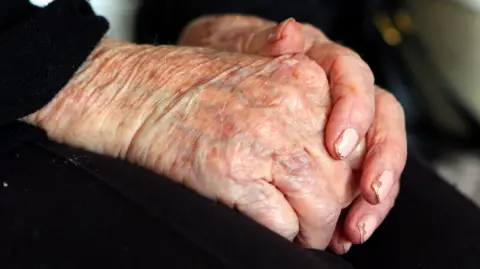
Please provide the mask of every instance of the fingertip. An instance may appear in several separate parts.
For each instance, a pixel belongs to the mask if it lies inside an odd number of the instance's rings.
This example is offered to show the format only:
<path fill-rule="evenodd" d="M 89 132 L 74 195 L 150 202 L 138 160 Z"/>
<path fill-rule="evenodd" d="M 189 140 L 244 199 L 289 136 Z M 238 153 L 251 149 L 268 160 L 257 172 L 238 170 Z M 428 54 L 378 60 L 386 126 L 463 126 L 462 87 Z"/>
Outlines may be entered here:
<path fill-rule="evenodd" d="M 289 34 L 291 34 L 291 31 L 294 30 L 298 23 L 296 22 L 294 18 L 288 18 L 280 23 L 276 26 L 275 26 L 267 38 L 267 41 L 273 43 L 280 40 Z"/>
<path fill-rule="evenodd" d="M 385 201 L 399 177 L 396 171 L 397 163 L 388 149 L 384 144 L 379 144 L 371 147 L 368 152 L 364 163 L 361 180 L 361 188 L 362 194 L 366 201 L 373 205 L 381 203 Z"/>
<path fill-rule="evenodd" d="M 343 226 L 337 226 L 337 227 L 333 235 L 329 245 L 329 249 L 335 253 L 341 255 L 345 254 L 349 251 L 353 244 L 353 243 L 346 238 L 343 234 L 342 230 Z"/>
<path fill-rule="evenodd" d="M 260 54 L 273 57 L 287 54 L 291 54 L 300 53 L 304 52 L 305 38 L 301 28 L 303 26 L 292 18 L 289 18 L 271 29 L 269 33 L 264 47 L 259 50 Z"/>
<path fill-rule="evenodd" d="M 360 232 L 360 230 L 357 223 L 357 220 L 352 218 L 353 217 L 347 217 L 347 220 L 345 221 L 344 228 L 344 235 L 346 239 L 354 244 L 361 244 L 362 242 L 362 236 Z"/>
<path fill-rule="evenodd" d="M 377 205 L 372 205 L 361 196 L 357 198 L 349 210 L 344 223 L 344 232 L 346 238 L 355 244 L 361 244 L 368 240 L 383 221 L 393 206 L 394 206 L 395 200 L 399 192 L 399 185 L 397 182 L 392 188 L 386 199 L 381 203 Z"/>
<path fill-rule="evenodd" d="M 357 227 L 358 231 L 360 235 L 360 243 L 365 243 L 371 236 L 377 227 L 378 222 L 377 217 L 373 214 L 366 213 L 359 221 L 358 220 Z"/>
<path fill-rule="evenodd" d="M 364 228 L 361 222 L 363 216 L 367 213 L 369 213 L 372 206 L 370 205 L 360 196 L 354 201 L 345 218 L 343 228 L 343 234 L 346 239 L 354 244 L 359 244 L 363 243 L 363 238 L 365 238 L 362 227 Z"/>
<path fill-rule="evenodd" d="M 339 255 L 343 255 L 347 253 L 351 248 L 353 244 L 349 241 L 345 239 L 343 243 L 341 242 L 336 241 L 332 241 L 329 245 L 329 249 L 333 252 Z"/>

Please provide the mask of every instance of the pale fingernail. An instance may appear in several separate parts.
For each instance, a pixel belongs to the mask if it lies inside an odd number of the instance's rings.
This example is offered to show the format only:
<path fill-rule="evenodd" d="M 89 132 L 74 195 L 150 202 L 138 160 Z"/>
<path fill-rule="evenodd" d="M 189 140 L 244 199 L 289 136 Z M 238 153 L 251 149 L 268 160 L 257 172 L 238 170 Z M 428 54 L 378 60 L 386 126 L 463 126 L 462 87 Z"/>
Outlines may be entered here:
<path fill-rule="evenodd" d="M 338 138 L 335 144 L 335 150 L 339 158 L 346 158 L 355 148 L 359 138 L 357 133 L 354 129 L 350 128 L 344 131 L 342 135 Z"/>
<path fill-rule="evenodd" d="M 363 243 L 368 240 L 373 233 L 374 229 L 376 228 L 377 222 L 376 218 L 372 215 L 365 215 L 360 221 L 357 226 L 359 230 L 361 238 L 361 243 Z"/>
<path fill-rule="evenodd" d="M 394 184 L 394 176 L 392 172 L 387 170 L 386 170 L 382 172 L 382 173 L 372 184 L 372 188 L 375 193 L 377 198 L 377 202 L 380 203 L 386 198 Z"/>
<path fill-rule="evenodd" d="M 350 249 L 352 245 L 352 243 L 350 242 L 343 242 L 345 243 L 341 244 L 343 249 L 343 253 L 341 254 L 346 254 Z"/>
<path fill-rule="evenodd" d="M 286 28 L 288 24 L 295 21 L 293 18 L 290 18 L 285 21 L 281 23 L 272 29 L 272 32 L 268 35 L 267 40 L 269 42 L 274 42 L 280 40 L 283 36 L 283 32 L 285 28 Z"/>

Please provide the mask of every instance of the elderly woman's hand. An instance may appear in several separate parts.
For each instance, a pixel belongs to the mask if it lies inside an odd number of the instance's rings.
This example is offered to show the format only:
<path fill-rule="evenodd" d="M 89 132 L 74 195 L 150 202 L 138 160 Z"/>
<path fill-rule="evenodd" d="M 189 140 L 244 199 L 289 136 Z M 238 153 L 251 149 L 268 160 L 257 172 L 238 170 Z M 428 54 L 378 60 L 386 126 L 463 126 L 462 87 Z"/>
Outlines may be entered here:
<path fill-rule="evenodd" d="M 276 56 L 300 53 L 304 53 L 317 62 L 325 71 L 329 80 L 333 109 L 328 119 L 325 135 L 325 144 L 333 158 L 346 158 L 356 172 L 363 196 L 357 199 L 350 210 L 344 223 L 339 223 L 329 248 L 339 253 L 345 253 L 352 243 L 362 243 L 372 234 L 390 210 L 398 193 L 398 179 L 404 167 L 406 159 L 406 136 L 403 110 L 395 98 L 384 90 L 374 86 L 373 74 L 366 63 L 354 52 L 329 40 L 320 30 L 308 24 L 301 24 L 290 18 L 278 24 L 252 16 L 232 15 L 202 17 L 191 23 L 185 30 L 179 44 L 212 47 L 225 50 L 270 56 Z"/>
<path fill-rule="evenodd" d="M 327 116 L 331 111 L 330 91 L 325 73 L 315 62 L 302 55 L 273 58 L 214 51 L 210 49 L 161 46 L 141 46 L 104 40 L 72 79 L 48 105 L 24 120 L 46 130 L 52 139 L 99 153 L 125 159 L 167 176 L 207 197 L 217 200 L 247 215 L 288 239 L 296 239 L 305 247 L 326 248 L 330 242 L 341 210 L 351 203 L 360 190 L 352 178 L 352 171 L 346 161 L 333 159 L 325 148 L 323 140 Z"/>

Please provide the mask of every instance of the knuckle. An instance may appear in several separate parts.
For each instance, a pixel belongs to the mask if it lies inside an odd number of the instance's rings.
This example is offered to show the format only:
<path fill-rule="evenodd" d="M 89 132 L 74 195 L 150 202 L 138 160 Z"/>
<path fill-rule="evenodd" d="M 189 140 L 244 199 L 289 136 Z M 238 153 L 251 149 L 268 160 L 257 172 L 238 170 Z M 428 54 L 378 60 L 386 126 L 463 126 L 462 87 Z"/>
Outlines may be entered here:
<path fill-rule="evenodd" d="M 304 150 L 298 149 L 290 152 L 277 152 L 274 157 L 276 161 L 280 164 L 284 171 L 288 173 L 288 174 L 297 178 L 296 182 L 297 181 L 303 181 L 298 179 L 301 177 L 307 175 L 308 172 L 312 171 L 313 165 L 313 160 Z"/>
<path fill-rule="evenodd" d="M 391 142 L 389 146 L 389 150 L 391 150 L 393 157 L 394 155 L 396 159 L 401 161 L 404 162 L 406 158 L 406 145 L 402 143 L 396 142 Z"/>
<path fill-rule="evenodd" d="M 334 43 L 333 42 L 332 46 L 335 46 L 335 53 L 336 57 L 349 57 L 347 58 L 354 57 L 360 59 L 362 58 L 353 50 L 347 47 Z"/>
<path fill-rule="evenodd" d="M 302 25 L 304 35 L 309 37 L 313 37 L 313 39 L 321 41 L 323 41 L 327 39 L 323 32 L 311 24 L 309 23 L 303 23 Z"/>
<path fill-rule="evenodd" d="M 295 152 L 277 152 L 274 156 L 275 167 L 273 177 L 275 180 L 275 185 L 281 188 L 285 195 L 291 195 L 307 197 L 318 191 L 318 177 L 314 176 L 318 173 L 315 172 L 316 167 L 310 156 L 306 153 L 299 150 Z"/>
<path fill-rule="evenodd" d="M 302 175 L 305 170 L 312 165 L 310 159 L 306 156 L 307 155 L 295 153 L 280 161 L 284 167 L 290 174 L 295 175 Z"/>
<path fill-rule="evenodd" d="M 333 78 L 339 80 L 342 75 L 347 72 L 342 70 L 348 70 L 348 76 L 354 76 L 357 78 L 361 85 L 366 85 L 364 90 L 370 92 L 373 96 L 375 78 L 373 73 L 368 64 L 355 52 L 347 48 L 342 47 L 336 55 L 329 70 L 341 70 L 341 76 L 339 73 L 338 77 Z M 334 75 L 331 72 L 330 75 Z"/>
<path fill-rule="evenodd" d="M 367 63 L 363 60 L 359 54 L 349 48 L 338 45 L 336 45 L 335 58 L 335 63 L 339 65 L 344 65 L 348 66 L 352 64 L 353 61 L 361 70 L 367 71 L 369 72 L 365 72 L 372 81 L 373 81 L 373 73 L 372 73 L 370 68 Z"/>
<path fill-rule="evenodd" d="M 387 91 L 382 89 L 383 90 L 377 91 L 377 94 L 378 98 L 381 102 L 385 102 L 390 104 L 397 103 L 397 100 L 395 96 L 391 93 Z"/>
<path fill-rule="evenodd" d="M 318 30 L 316 27 L 309 23 L 304 23 L 302 24 L 305 30 L 310 31 Z"/>
<path fill-rule="evenodd" d="M 281 104 L 282 107 L 287 109 L 291 111 L 297 111 L 305 109 L 306 105 L 305 94 L 301 91 L 297 89 L 298 90 L 292 90 L 284 92 Z"/>
<path fill-rule="evenodd" d="M 370 150 L 378 154 L 387 155 L 393 157 L 395 161 L 401 163 L 405 162 L 406 156 L 406 144 L 402 142 L 393 140 L 388 137 L 388 132 L 378 132 L 372 140 L 372 148 L 374 148 L 377 150 Z"/>
<path fill-rule="evenodd" d="M 371 146 L 375 147 L 380 145 L 384 145 L 386 143 L 388 136 L 388 132 L 384 130 L 380 131 L 381 130 L 373 130 L 373 134 L 374 134 L 371 141 L 370 142 Z"/>
<path fill-rule="evenodd" d="M 403 115 L 404 114 L 404 110 L 402 105 L 398 101 L 394 94 L 391 93 L 383 89 L 378 88 L 376 92 L 377 98 L 377 102 L 383 104 L 387 107 L 392 108 L 399 114 Z"/>
<path fill-rule="evenodd" d="M 373 118 L 375 114 L 375 106 L 374 99 L 367 93 L 362 92 L 358 94 L 352 98 L 355 98 L 354 107 L 358 108 L 353 110 L 352 111 L 352 117 L 359 120 L 360 121 L 367 121 L 363 124 L 369 125 L 364 127 L 369 128 L 371 122 L 370 122 Z"/>

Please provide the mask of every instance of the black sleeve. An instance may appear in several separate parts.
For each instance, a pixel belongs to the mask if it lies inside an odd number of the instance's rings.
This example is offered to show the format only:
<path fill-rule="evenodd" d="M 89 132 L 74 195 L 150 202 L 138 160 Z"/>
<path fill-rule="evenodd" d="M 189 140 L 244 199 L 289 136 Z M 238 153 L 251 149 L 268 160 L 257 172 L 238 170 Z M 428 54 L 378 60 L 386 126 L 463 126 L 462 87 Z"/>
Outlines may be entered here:
<path fill-rule="evenodd" d="M 57 0 L 44 8 L 37 8 L 31 5 L 28 0 L 0 0 L 0 126 L 4 125 L 29 114 L 39 109 L 49 102 L 53 97 L 69 80 L 101 39 L 108 29 L 108 23 L 104 18 L 96 16 L 88 3 L 83 0 Z"/>

